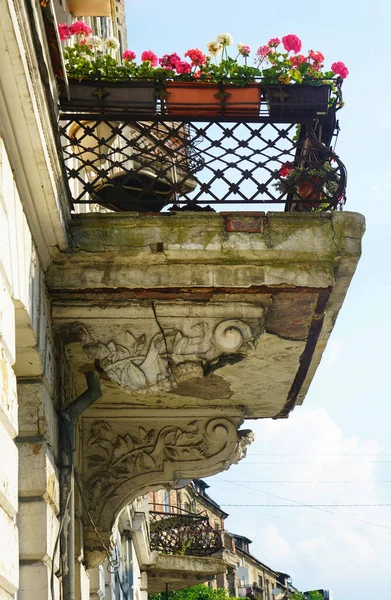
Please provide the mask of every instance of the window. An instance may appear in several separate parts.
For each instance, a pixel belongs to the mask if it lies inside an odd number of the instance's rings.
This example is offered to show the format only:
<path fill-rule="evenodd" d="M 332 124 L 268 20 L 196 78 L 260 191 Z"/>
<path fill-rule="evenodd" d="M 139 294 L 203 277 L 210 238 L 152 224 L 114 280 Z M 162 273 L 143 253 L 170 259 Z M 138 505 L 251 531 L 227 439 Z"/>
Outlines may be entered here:
<path fill-rule="evenodd" d="M 272 598 L 271 594 L 270 593 L 271 585 L 269 581 L 267 580 L 265 580 L 266 594 L 266 600 L 271 600 Z"/>
<path fill-rule="evenodd" d="M 261 588 L 263 588 L 263 579 L 261 575 L 258 575 L 258 586 Z"/>

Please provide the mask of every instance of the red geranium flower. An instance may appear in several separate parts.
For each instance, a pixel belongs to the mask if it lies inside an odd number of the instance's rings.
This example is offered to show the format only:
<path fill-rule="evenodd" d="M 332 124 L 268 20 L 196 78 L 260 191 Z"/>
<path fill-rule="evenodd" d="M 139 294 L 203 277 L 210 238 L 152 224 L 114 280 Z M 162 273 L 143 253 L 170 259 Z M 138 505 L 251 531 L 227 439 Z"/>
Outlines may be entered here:
<path fill-rule="evenodd" d="M 59 24 L 58 25 L 58 29 L 59 35 L 61 40 L 65 40 L 69 38 L 71 35 L 71 30 L 69 25 L 65 23 L 61 23 Z"/>
<path fill-rule="evenodd" d="M 76 21 L 71 25 L 70 29 L 70 33 L 73 35 L 82 35 L 86 36 L 91 34 L 92 33 L 92 29 L 82 21 Z"/>
<path fill-rule="evenodd" d="M 150 61 L 152 67 L 156 67 L 158 64 L 158 59 L 157 55 L 150 50 L 148 50 L 142 53 L 141 57 L 141 61 L 144 62 Z"/>
<path fill-rule="evenodd" d="M 193 66 L 204 66 L 206 63 L 206 56 L 201 50 L 197 49 L 190 49 L 185 53 L 185 57 L 189 57 Z"/>
<path fill-rule="evenodd" d="M 282 164 L 280 170 L 280 175 L 281 177 L 285 177 L 289 175 L 289 174 L 293 169 L 293 167 L 291 163 L 289 162 Z"/>
<path fill-rule="evenodd" d="M 331 65 L 331 69 L 335 74 L 340 75 L 340 77 L 344 79 L 348 76 L 349 72 L 348 68 L 346 67 L 344 63 L 339 61 L 340 62 L 336 62 Z"/>

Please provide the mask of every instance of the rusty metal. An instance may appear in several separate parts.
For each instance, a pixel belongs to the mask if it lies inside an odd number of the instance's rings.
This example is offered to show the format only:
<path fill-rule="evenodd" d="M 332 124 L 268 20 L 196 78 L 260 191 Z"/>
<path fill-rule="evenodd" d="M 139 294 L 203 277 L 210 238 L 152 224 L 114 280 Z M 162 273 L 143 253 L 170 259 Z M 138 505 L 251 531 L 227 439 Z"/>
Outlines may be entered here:
<path fill-rule="evenodd" d="M 205 513 L 200 513 L 194 514 L 178 507 L 159 505 L 154 504 L 154 507 L 162 507 L 159 511 L 153 510 L 149 512 L 150 516 L 150 541 L 151 549 L 167 554 L 171 554 L 191 556 L 210 556 L 222 548 L 222 532 L 211 527 L 208 517 Z M 162 509 L 166 508 L 167 512 Z"/>
<path fill-rule="evenodd" d="M 346 181 L 346 170 L 340 159 L 323 141 L 325 136 L 323 122 L 328 123 L 327 138 L 328 143 L 337 124 L 333 121 L 332 128 L 327 114 L 315 114 L 295 107 L 285 108 L 284 101 L 274 114 L 265 99 L 258 115 L 241 114 L 235 115 L 213 114 L 186 114 L 182 106 L 180 115 L 166 114 L 164 93 L 156 92 L 162 99 L 148 112 L 134 110 L 130 112 L 105 104 L 106 89 L 102 83 L 99 107 L 86 113 L 71 101 L 62 106 L 67 112 L 60 113 L 60 130 L 64 161 L 73 202 L 81 204 L 97 204 L 115 211 L 157 212 L 170 205 L 192 209 L 205 205 L 220 206 L 231 204 L 244 204 L 256 210 L 256 204 L 282 204 L 287 211 L 320 211 L 341 208 L 345 201 Z M 278 183 L 284 182 L 283 168 L 286 164 L 295 169 L 300 169 L 301 185 L 292 190 L 278 189 Z M 122 99 L 118 106 L 127 105 Z M 149 87 L 143 93 L 151 94 Z M 311 192 L 302 192 L 310 187 Z"/>

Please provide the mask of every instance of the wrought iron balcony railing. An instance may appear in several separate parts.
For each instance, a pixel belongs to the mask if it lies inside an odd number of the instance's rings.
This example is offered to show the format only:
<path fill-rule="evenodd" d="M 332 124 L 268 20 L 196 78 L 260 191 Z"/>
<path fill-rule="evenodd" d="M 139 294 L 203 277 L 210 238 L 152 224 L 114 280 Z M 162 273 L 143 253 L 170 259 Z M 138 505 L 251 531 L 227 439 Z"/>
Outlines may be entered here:
<path fill-rule="evenodd" d="M 249 598 L 252 600 L 264 600 L 264 589 L 255 584 L 253 585 L 238 585 L 238 593 L 239 597 Z"/>
<path fill-rule="evenodd" d="M 234 109 L 228 110 L 222 100 L 221 110 L 206 103 L 187 108 L 179 104 L 169 109 L 164 99 L 156 106 L 153 86 L 140 96 L 136 104 L 127 104 L 120 94 L 121 84 L 109 92 L 104 87 L 88 88 L 88 99 L 83 96 L 83 90 L 76 91 L 72 100 L 64 100 L 60 117 L 60 130 L 65 166 L 73 203 L 97 204 L 105 208 L 120 211 L 158 212 L 170 204 L 196 210 L 201 205 L 245 204 L 253 208 L 260 204 L 282 204 L 287 211 L 309 211 L 341 208 L 345 201 L 346 171 L 342 162 L 330 147 L 337 125 L 336 104 L 322 111 L 316 103 L 285 104 L 286 89 L 300 86 L 262 86 L 260 108 L 254 109 L 252 102 L 236 103 Z M 275 107 L 272 101 L 273 95 L 280 99 Z M 112 95 L 110 102 L 105 100 L 106 95 Z"/>
<path fill-rule="evenodd" d="M 150 510 L 150 541 L 151 549 L 167 554 L 178 554 L 190 556 L 210 556 L 222 548 L 222 540 L 221 531 L 215 530 L 210 526 L 208 516 L 202 513 L 198 514 L 194 514 L 178 507 L 167 507 L 163 505 L 154 505 L 162 510 Z M 163 509 L 168 509 L 168 513 Z"/>

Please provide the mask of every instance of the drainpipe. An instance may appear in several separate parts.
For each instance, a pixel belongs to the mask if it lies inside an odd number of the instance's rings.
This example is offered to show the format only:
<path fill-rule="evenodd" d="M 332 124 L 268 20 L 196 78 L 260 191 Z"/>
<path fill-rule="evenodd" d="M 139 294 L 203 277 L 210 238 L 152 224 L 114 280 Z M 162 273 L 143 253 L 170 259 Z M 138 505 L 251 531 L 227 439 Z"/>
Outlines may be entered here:
<path fill-rule="evenodd" d="M 75 537 L 74 462 L 73 456 L 75 423 L 77 418 L 102 395 L 98 374 L 92 371 L 85 374 L 87 389 L 69 405 L 66 409 L 61 411 L 60 420 L 60 431 L 61 465 L 60 480 L 61 490 L 60 499 L 63 524 L 61 535 L 61 554 L 62 576 L 64 600 L 75 600 Z"/>

